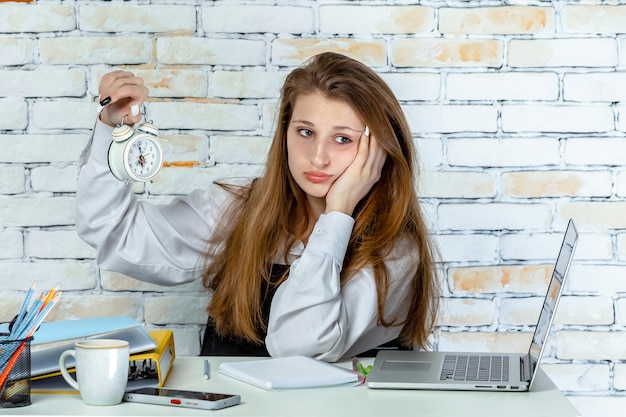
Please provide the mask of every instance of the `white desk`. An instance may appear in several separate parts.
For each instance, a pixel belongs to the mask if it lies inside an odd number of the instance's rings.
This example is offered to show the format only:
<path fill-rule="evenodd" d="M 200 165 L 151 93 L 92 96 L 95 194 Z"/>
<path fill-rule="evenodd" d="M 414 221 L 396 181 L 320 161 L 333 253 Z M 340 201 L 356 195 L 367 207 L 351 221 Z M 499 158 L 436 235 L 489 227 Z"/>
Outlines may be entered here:
<path fill-rule="evenodd" d="M 135 416 L 152 415 L 156 416 L 187 415 L 222 416 L 325 416 L 359 417 L 374 416 L 412 416 L 487 417 L 491 416 L 522 417 L 579 417 L 579 413 L 554 385 L 541 369 L 538 374 L 532 392 L 523 393 L 397 390 L 374 390 L 365 386 L 332 388 L 304 389 L 275 392 L 266 391 L 219 374 L 217 365 L 224 360 L 246 360 L 242 358 L 226 358 L 210 357 L 211 375 L 209 380 L 203 380 L 203 357 L 180 357 L 175 360 L 174 367 L 166 382 L 168 388 L 240 394 L 243 400 L 240 405 L 220 410 L 211 411 L 132 403 L 123 403 L 119 405 L 106 407 L 85 406 L 78 395 L 32 395 L 32 404 L 26 407 L 10 409 L 0 409 L 0 414 L 20 415 L 114 415 Z"/>

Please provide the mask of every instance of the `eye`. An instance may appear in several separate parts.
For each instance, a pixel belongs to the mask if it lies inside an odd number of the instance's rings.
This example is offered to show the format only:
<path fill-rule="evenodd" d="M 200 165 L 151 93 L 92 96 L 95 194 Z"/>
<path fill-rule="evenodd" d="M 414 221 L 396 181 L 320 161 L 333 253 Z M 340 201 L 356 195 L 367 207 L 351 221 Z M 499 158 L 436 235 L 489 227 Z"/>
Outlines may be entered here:
<path fill-rule="evenodd" d="M 301 128 L 296 131 L 300 134 L 300 135 L 304 137 L 308 137 L 312 135 L 314 133 L 309 129 L 305 128 Z"/>
<path fill-rule="evenodd" d="M 336 136 L 334 139 L 336 143 L 341 144 L 348 144 L 352 142 L 352 139 L 349 138 L 345 136 Z"/>

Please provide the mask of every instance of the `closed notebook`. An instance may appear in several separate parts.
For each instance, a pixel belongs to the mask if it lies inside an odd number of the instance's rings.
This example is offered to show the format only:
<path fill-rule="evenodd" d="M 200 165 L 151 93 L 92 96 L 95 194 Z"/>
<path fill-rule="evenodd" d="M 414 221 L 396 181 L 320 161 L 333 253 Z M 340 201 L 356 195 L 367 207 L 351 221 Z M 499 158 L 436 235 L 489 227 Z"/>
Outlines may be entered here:
<path fill-rule="evenodd" d="M 267 390 L 281 390 L 303 388 L 311 388 L 358 384 L 358 375 L 353 371 L 318 360 L 303 356 L 292 356 L 294 357 L 275 358 L 249 361 L 229 362 L 224 362 L 219 365 L 219 372 L 225 375 Z"/>

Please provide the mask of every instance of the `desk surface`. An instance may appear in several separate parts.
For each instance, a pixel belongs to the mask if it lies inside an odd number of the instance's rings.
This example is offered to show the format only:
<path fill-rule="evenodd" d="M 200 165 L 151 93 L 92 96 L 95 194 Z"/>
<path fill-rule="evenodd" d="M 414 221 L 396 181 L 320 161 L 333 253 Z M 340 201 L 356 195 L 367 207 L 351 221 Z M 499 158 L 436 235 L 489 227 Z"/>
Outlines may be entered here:
<path fill-rule="evenodd" d="M 332 388 L 304 389 L 269 392 L 217 373 L 219 363 L 226 360 L 246 360 L 246 358 L 229 358 L 209 357 L 211 364 L 211 376 L 209 380 L 203 380 L 203 357 L 180 357 L 175 360 L 174 366 L 166 382 L 168 388 L 240 394 L 242 401 L 240 405 L 220 410 L 209 411 L 153 405 L 133 403 L 124 403 L 115 406 L 101 407 L 84 405 L 78 395 L 52 395 L 32 394 L 32 405 L 26 407 L 1 410 L 0 414 L 21 415 L 113 415 L 136 416 L 150 415 L 159 416 L 184 415 L 239 416 L 343 416 L 414 416 L 487 417 L 491 416 L 524 417 L 574 417 L 581 416 L 540 368 L 532 392 L 513 393 L 497 392 L 431 391 L 409 390 L 374 390 L 365 386 Z"/>

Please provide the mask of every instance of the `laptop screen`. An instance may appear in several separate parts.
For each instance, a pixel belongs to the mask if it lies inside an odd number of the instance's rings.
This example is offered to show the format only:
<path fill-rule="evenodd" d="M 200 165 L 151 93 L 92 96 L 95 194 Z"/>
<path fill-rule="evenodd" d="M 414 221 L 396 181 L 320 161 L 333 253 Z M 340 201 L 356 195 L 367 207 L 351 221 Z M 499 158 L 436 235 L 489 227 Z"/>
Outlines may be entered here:
<path fill-rule="evenodd" d="M 535 370 L 542 355 L 548 335 L 554 316 L 562 290 L 565 278 L 567 274 L 572 260 L 578 237 L 578 233 L 572 220 L 570 220 L 556 261 L 555 266 L 545 299 L 542 307 L 529 352 L 531 370 L 531 385 L 535 375 Z"/>

